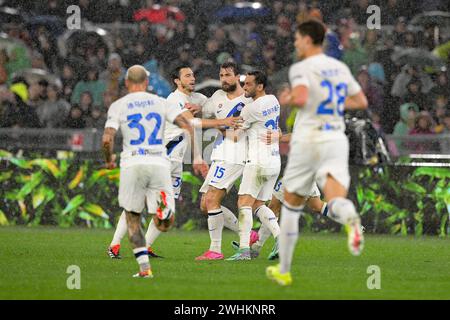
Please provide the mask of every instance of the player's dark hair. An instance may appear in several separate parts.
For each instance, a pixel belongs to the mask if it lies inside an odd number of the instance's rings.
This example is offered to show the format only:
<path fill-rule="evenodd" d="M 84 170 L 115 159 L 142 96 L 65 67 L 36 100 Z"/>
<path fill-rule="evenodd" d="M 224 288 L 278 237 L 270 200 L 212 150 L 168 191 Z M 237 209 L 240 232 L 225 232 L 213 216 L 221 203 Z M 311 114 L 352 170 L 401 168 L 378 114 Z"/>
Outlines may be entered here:
<path fill-rule="evenodd" d="M 320 21 L 315 19 L 311 19 L 306 21 L 302 23 L 297 27 L 297 31 L 303 36 L 308 36 L 311 38 L 314 45 L 322 45 L 325 37 L 326 29 L 325 25 L 321 22 Z"/>
<path fill-rule="evenodd" d="M 191 68 L 191 66 L 187 65 L 179 65 L 172 71 L 170 75 L 171 77 L 173 84 L 176 79 L 180 79 L 180 73 L 181 69 L 187 68 Z"/>
<path fill-rule="evenodd" d="M 262 84 L 264 89 L 266 88 L 268 80 L 266 75 L 264 72 L 257 70 L 249 72 L 248 71 L 247 75 L 252 76 L 254 76 L 255 80 L 255 82 L 257 85 Z"/>
<path fill-rule="evenodd" d="M 228 69 L 228 68 L 232 69 L 235 75 L 239 75 L 240 74 L 238 66 L 236 63 L 229 61 L 224 63 L 220 66 L 220 69 Z"/>

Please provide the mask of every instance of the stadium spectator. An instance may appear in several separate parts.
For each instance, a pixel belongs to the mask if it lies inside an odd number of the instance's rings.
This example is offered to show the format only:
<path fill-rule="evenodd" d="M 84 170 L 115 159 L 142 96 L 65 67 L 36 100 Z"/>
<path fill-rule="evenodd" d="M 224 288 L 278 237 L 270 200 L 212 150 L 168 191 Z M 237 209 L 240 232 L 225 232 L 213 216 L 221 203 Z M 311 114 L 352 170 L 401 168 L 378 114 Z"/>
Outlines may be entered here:
<path fill-rule="evenodd" d="M 5 92 L 5 97 L 2 104 L 5 104 L 4 117 L 2 120 L 2 126 L 6 127 L 33 128 L 37 128 L 41 127 L 40 121 L 35 108 L 26 103 L 29 97 L 28 88 L 28 83 L 22 79 L 16 79 L 12 84 L 9 91 Z"/>
<path fill-rule="evenodd" d="M 47 94 L 48 100 L 45 101 L 37 110 L 40 120 L 43 126 L 47 128 L 54 128 L 61 127 L 64 121 L 68 116 L 71 108 L 70 104 L 64 99 L 60 97 L 60 88 L 55 85 L 49 85 L 47 88 Z"/>
<path fill-rule="evenodd" d="M 426 111 L 422 111 L 416 116 L 413 129 L 408 133 L 411 135 L 418 135 L 431 134 L 435 134 L 434 127 L 434 122 L 430 114 Z"/>
<path fill-rule="evenodd" d="M 394 44 L 397 46 L 401 46 L 401 47 L 405 46 L 405 39 L 407 31 L 407 25 L 406 18 L 402 16 L 396 20 L 396 21 L 393 32 L 392 37 L 394 40 Z"/>
<path fill-rule="evenodd" d="M 418 79 L 420 82 L 421 92 L 427 95 L 434 86 L 434 84 L 430 76 L 417 67 L 409 66 L 410 65 L 405 65 L 395 79 L 391 91 L 391 95 L 395 97 L 404 98 L 408 93 L 408 86 L 413 79 Z"/>
<path fill-rule="evenodd" d="M 39 51 L 42 56 L 46 66 L 51 72 L 55 71 L 56 67 L 56 63 L 58 60 L 58 51 L 56 47 L 56 41 L 51 35 L 45 26 L 39 26 L 36 31 L 31 34 L 34 47 Z"/>
<path fill-rule="evenodd" d="M 403 99 L 403 103 L 413 102 L 418 105 L 420 110 L 425 110 L 429 111 L 429 100 L 427 96 L 422 91 L 422 82 L 417 78 L 412 78 L 408 84 L 407 85 L 407 93 Z"/>
<path fill-rule="evenodd" d="M 383 5 L 382 23 L 385 24 L 389 25 L 393 25 L 397 21 L 401 14 L 406 14 L 405 10 L 410 10 L 404 6 L 400 6 L 402 5 L 396 0 L 386 0 L 387 3 Z M 408 14 L 409 16 L 409 11 Z"/>
<path fill-rule="evenodd" d="M 98 68 L 91 66 L 87 71 L 84 79 L 78 82 L 75 87 L 72 94 L 71 101 L 72 104 L 79 104 L 80 102 L 81 94 L 86 91 L 88 91 L 91 93 L 93 100 L 93 104 L 96 106 L 101 106 L 103 103 L 103 93 L 107 90 L 106 85 L 104 81 L 98 79 Z"/>
<path fill-rule="evenodd" d="M 450 95 L 450 85 L 448 80 L 448 76 L 447 72 L 440 72 L 437 76 L 436 82 L 436 86 L 432 88 L 430 92 L 430 96 L 435 97 L 440 96 L 444 96 L 449 97 Z"/>
<path fill-rule="evenodd" d="M 400 119 L 395 126 L 393 134 L 397 136 L 404 136 L 408 135 L 410 131 L 414 128 L 414 122 L 418 113 L 419 113 L 419 108 L 416 104 L 412 103 L 407 103 L 400 106 Z"/>
<path fill-rule="evenodd" d="M 73 90 L 78 81 L 76 77 L 73 69 L 71 65 L 67 63 L 63 63 L 65 64 L 62 67 L 62 74 L 61 78 L 62 86 L 62 94 L 65 100 L 69 101 L 70 100 L 73 93 Z"/>
<path fill-rule="evenodd" d="M 138 31 L 134 38 L 133 42 L 143 44 L 144 48 L 144 51 L 149 52 L 154 52 L 157 47 L 158 49 L 158 40 L 157 38 L 151 29 L 151 27 L 150 23 L 146 20 L 141 20 L 138 24 Z"/>
<path fill-rule="evenodd" d="M 362 42 L 362 46 L 367 57 L 366 65 L 367 64 L 369 64 L 375 61 L 378 47 L 379 45 L 378 41 L 379 39 L 379 35 L 378 30 L 368 30 L 365 34 Z"/>
<path fill-rule="evenodd" d="M 382 113 L 384 104 L 383 103 L 383 91 L 381 87 L 370 77 L 369 73 L 364 66 L 358 73 L 356 78 L 367 98 L 369 104 L 368 108 L 370 112 L 374 112 L 378 114 L 378 115 Z"/>
<path fill-rule="evenodd" d="M 83 113 L 81 109 L 77 106 L 72 106 L 69 115 L 63 123 L 63 127 L 65 128 L 72 129 L 82 129 L 86 128 L 86 122 L 83 116 Z"/>
<path fill-rule="evenodd" d="M 78 106 L 82 112 L 82 115 L 84 119 L 88 118 L 90 115 L 91 111 L 93 107 L 93 99 L 91 93 L 88 91 L 86 91 L 81 94 L 80 101 L 78 105 Z"/>
<path fill-rule="evenodd" d="M 276 32 L 275 36 L 276 46 L 275 67 L 279 70 L 291 64 L 293 60 L 293 56 L 294 48 L 292 38 L 291 21 L 285 16 L 283 15 L 278 17 L 277 21 Z M 263 47 L 258 46 L 259 48 Z"/>
<path fill-rule="evenodd" d="M 47 92 L 48 83 L 49 82 L 44 79 L 42 79 L 37 82 L 33 82 L 29 85 L 28 90 L 28 105 L 36 109 L 38 109 L 44 102 L 47 98 Z"/>
<path fill-rule="evenodd" d="M 414 127 L 409 133 L 409 135 L 435 135 L 435 124 L 432 117 L 428 111 L 422 111 L 417 115 L 414 123 Z M 419 153 L 432 152 L 439 152 L 439 142 L 436 140 L 424 140 L 420 138 L 416 141 L 412 141 L 408 142 L 408 147 L 415 152 Z"/>
<path fill-rule="evenodd" d="M 0 52 L 0 85 L 3 85 L 8 79 L 8 73 L 6 67 L 6 65 L 8 61 L 8 55 L 6 49 L 1 49 Z"/>
<path fill-rule="evenodd" d="M 343 54 L 342 61 L 348 65 L 353 75 L 357 76 L 356 75 L 363 65 L 367 64 L 367 61 L 369 61 L 367 53 L 365 49 L 361 45 L 360 39 L 358 34 L 353 33 L 349 41 L 349 46 L 345 49 Z"/>
<path fill-rule="evenodd" d="M 114 101 L 119 97 L 119 87 L 123 81 L 125 76 L 126 71 L 122 64 L 122 60 L 120 56 L 116 53 L 112 53 L 109 57 L 108 61 L 108 65 L 107 69 L 100 73 L 99 78 L 100 80 L 105 82 L 107 89 L 110 93 L 114 94 Z"/>
<path fill-rule="evenodd" d="M 88 128 L 103 129 L 105 125 L 106 119 L 105 115 L 102 111 L 102 109 L 98 107 L 94 107 L 91 111 L 90 115 L 86 120 L 86 127 Z"/>
<path fill-rule="evenodd" d="M 450 135 L 450 109 L 447 109 L 443 117 L 443 123 L 444 127 L 442 131 L 443 134 Z M 450 139 L 447 139 L 447 144 L 450 148 Z M 447 153 L 449 150 L 450 149 L 447 149 Z"/>

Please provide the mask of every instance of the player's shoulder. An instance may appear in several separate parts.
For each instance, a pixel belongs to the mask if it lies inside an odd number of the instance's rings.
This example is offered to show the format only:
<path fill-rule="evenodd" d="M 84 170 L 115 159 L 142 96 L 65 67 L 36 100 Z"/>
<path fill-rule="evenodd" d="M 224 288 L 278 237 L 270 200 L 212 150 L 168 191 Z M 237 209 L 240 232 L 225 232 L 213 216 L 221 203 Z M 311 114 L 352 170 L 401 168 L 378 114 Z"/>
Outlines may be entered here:
<path fill-rule="evenodd" d="M 199 99 L 204 100 L 208 98 L 203 94 L 198 92 L 193 92 L 192 95 L 194 97 L 197 99 Z"/>
<path fill-rule="evenodd" d="M 183 99 L 183 95 L 180 91 L 176 90 L 172 92 L 167 96 L 167 100 L 170 101 Z"/>
<path fill-rule="evenodd" d="M 204 95 L 201 93 L 197 92 L 193 92 L 192 95 L 192 99 L 194 102 L 195 103 L 202 105 L 204 105 L 208 100 L 208 98 Z"/>
<path fill-rule="evenodd" d="M 221 99 L 225 97 L 226 97 L 226 92 L 221 89 L 218 89 L 218 90 L 214 92 L 214 94 L 209 98 L 212 99 Z"/>
<path fill-rule="evenodd" d="M 293 63 L 290 67 L 289 70 L 290 73 L 294 72 L 299 71 L 305 70 L 303 69 L 306 67 L 308 66 L 304 60 Z"/>
<path fill-rule="evenodd" d="M 252 103 L 253 102 L 255 101 L 253 99 L 249 97 L 245 97 L 244 93 L 241 97 L 240 97 L 242 102 L 247 105 L 248 104 Z"/>
<path fill-rule="evenodd" d="M 278 102 L 278 100 L 275 95 L 271 94 L 268 94 L 258 99 L 253 101 L 252 104 L 255 105 L 262 107 L 266 107 L 268 106 L 272 107 L 276 105 L 276 104 L 280 104 Z"/>

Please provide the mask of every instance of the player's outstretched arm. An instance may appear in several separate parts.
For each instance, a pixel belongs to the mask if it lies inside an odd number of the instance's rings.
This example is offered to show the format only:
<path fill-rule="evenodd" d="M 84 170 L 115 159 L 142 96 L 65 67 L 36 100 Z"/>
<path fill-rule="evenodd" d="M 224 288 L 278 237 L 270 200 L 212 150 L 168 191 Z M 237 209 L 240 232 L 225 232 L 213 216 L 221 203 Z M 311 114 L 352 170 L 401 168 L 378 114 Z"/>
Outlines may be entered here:
<path fill-rule="evenodd" d="M 215 128 L 220 129 L 223 127 L 239 128 L 242 123 L 242 117 L 230 117 L 223 119 L 205 119 L 195 118 L 191 112 L 183 112 L 182 114 L 190 123 L 194 128 L 200 128 L 204 129 L 209 128 Z"/>
<path fill-rule="evenodd" d="M 116 166 L 115 160 L 116 160 L 115 154 L 113 152 L 114 146 L 114 142 L 116 131 L 116 129 L 110 127 L 106 127 L 102 139 L 102 150 L 106 164 L 106 168 L 109 169 L 114 169 Z"/>
<path fill-rule="evenodd" d="M 368 101 L 365 95 L 362 90 L 357 93 L 357 94 L 352 96 L 348 96 L 345 101 L 345 109 L 349 110 L 366 109 L 368 108 Z"/>
<path fill-rule="evenodd" d="M 195 143 L 195 139 L 194 128 L 188 119 L 190 117 L 185 115 L 191 112 L 183 112 L 176 117 L 174 121 L 175 124 L 184 130 L 189 134 L 191 142 L 193 156 L 194 162 L 193 160 L 193 165 L 194 173 L 198 174 L 199 172 L 205 178 L 209 169 L 209 168 L 205 161 L 203 160 L 199 146 Z"/>
<path fill-rule="evenodd" d="M 280 94 L 279 99 L 280 105 L 285 106 L 290 106 L 294 107 L 301 108 L 305 105 L 308 99 L 308 87 L 307 87 L 303 85 L 299 85 L 290 90 L 285 90 Z"/>

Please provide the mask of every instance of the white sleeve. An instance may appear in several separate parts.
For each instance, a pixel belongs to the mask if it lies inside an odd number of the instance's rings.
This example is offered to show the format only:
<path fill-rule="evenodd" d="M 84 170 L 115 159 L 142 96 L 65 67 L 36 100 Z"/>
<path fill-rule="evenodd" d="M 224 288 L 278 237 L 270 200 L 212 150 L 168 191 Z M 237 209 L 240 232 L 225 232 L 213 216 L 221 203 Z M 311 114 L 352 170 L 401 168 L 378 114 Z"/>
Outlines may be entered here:
<path fill-rule="evenodd" d="M 291 66 L 289 72 L 289 79 L 291 86 L 291 88 L 294 88 L 298 86 L 304 86 L 309 88 L 310 84 L 308 79 L 307 76 L 307 71 L 304 66 L 302 68 L 302 64 L 298 63 Z"/>
<path fill-rule="evenodd" d="M 199 94 L 200 98 L 200 106 L 203 108 L 206 104 L 208 100 L 208 99 L 205 95 L 201 94 Z"/>
<path fill-rule="evenodd" d="M 257 121 L 257 117 L 255 113 L 254 106 L 255 103 L 251 103 L 249 104 L 248 104 L 242 109 L 241 113 L 241 117 L 242 117 L 244 122 L 242 126 L 243 129 L 247 129 L 250 128 L 251 124 Z"/>
<path fill-rule="evenodd" d="M 202 117 L 208 119 L 215 118 L 215 109 L 214 104 L 212 98 L 208 98 L 204 103 L 202 107 Z"/>
<path fill-rule="evenodd" d="M 348 80 L 349 78 L 348 85 L 348 96 L 353 96 L 359 93 L 362 89 L 358 82 L 356 80 L 350 72 L 350 70 L 348 70 Z"/>
<path fill-rule="evenodd" d="M 113 128 L 116 130 L 118 130 L 120 126 L 120 111 L 119 106 L 117 103 L 113 103 L 110 107 L 107 114 L 107 120 L 105 124 L 105 128 Z"/>
<path fill-rule="evenodd" d="M 182 113 L 189 110 L 183 108 L 183 109 L 180 108 L 173 104 L 168 102 L 168 101 L 163 99 L 164 103 L 166 104 L 164 108 L 165 112 L 166 121 L 171 122 L 169 123 L 174 123 L 175 119 Z"/>

